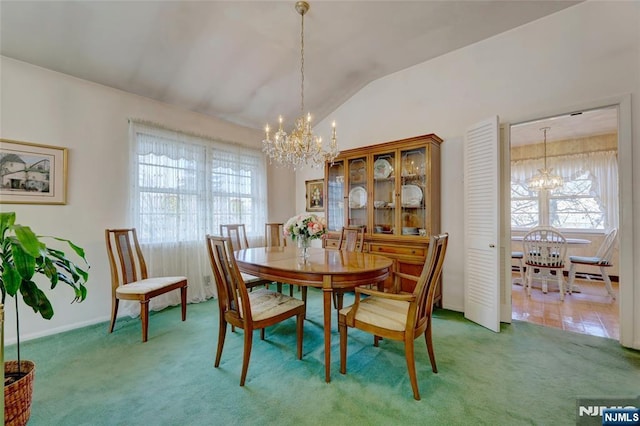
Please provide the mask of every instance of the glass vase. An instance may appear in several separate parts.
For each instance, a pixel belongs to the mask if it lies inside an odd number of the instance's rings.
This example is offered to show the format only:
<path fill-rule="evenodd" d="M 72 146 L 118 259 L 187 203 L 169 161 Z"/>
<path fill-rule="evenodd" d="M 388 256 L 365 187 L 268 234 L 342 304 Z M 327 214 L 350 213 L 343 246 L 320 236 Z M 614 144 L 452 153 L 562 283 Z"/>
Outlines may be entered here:
<path fill-rule="evenodd" d="M 297 240 L 298 254 L 299 259 L 305 263 L 308 259 L 310 255 L 309 250 L 309 248 L 311 244 L 311 240 L 307 237 L 299 236 Z"/>

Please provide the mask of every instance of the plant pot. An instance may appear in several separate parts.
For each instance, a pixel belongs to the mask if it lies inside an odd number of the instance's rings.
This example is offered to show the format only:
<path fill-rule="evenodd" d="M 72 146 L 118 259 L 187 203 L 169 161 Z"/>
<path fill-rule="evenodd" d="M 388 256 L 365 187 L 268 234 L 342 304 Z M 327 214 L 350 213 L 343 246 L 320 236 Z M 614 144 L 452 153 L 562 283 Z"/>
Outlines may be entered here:
<path fill-rule="evenodd" d="M 26 425 L 30 417 L 33 389 L 33 384 L 35 373 L 35 365 L 32 361 L 22 360 L 20 363 L 21 371 L 27 374 L 9 385 L 4 387 L 4 402 L 5 406 L 4 417 L 4 422 L 5 426 L 19 426 Z M 4 363 L 5 379 L 12 373 L 17 373 L 18 369 L 18 361 L 8 361 Z"/>

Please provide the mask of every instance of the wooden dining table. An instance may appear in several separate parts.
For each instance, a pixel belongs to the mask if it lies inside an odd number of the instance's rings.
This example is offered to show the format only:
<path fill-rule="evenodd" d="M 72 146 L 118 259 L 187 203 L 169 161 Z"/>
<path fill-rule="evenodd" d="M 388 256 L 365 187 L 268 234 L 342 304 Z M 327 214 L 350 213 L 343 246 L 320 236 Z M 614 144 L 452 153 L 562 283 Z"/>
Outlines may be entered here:
<path fill-rule="evenodd" d="M 267 247 L 251 248 L 235 251 L 235 255 L 238 266 L 241 271 L 264 279 L 311 287 L 321 288 L 323 292 L 325 373 L 325 381 L 330 383 L 331 339 L 331 307 L 334 290 L 349 290 L 361 285 L 374 284 L 382 284 L 390 275 L 393 265 L 393 261 L 387 257 L 366 253 L 340 251 L 335 249 L 309 248 L 309 257 L 305 260 L 298 256 L 298 250 L 294 247 L 286 247 Z"/>

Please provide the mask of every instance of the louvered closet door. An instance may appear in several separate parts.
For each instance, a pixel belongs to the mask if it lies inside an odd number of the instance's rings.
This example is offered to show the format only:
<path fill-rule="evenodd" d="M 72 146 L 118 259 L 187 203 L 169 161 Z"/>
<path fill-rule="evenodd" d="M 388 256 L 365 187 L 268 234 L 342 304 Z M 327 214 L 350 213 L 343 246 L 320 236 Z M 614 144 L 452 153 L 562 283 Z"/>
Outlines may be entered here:
<path fill-rule="evenodd" d="M 500 182 L 499 145 L 498 140 L 499 120 L 496 116 L 477 124 L 468 130 L 465 138 L 464 161 L 464 195 L 465 205 L 464 212 L 465 230 L 465 317 L 496 332 L 500 330 L 500 267 L 499 248 Z"/>

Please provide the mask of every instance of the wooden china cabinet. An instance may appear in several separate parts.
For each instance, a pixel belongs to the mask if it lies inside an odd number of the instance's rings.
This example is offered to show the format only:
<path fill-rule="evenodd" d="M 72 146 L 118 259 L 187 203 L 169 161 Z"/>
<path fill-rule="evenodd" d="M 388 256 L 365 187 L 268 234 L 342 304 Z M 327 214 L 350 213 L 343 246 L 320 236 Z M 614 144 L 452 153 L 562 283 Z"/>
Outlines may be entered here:
<path fill-rule="evenodd" d="M 440 232 L 440 145 L 442 141 L 435 133 L 416 137 L 343 151 L 334 161 L 325 163 L 325 213 L 329 231 L 323 245 L 328 248 L 337 247 L 342 226 L 365 226 L 364 251 L 381 254 L 394 259 L 399 271 L 419 276 L 427 253 L 429 237 Z M 407 280 L 401 284 L 404 291 L 412 291 L 415 283 Z M 441 298 L 441 289 L 435 297 L 438 302 Z"/>

